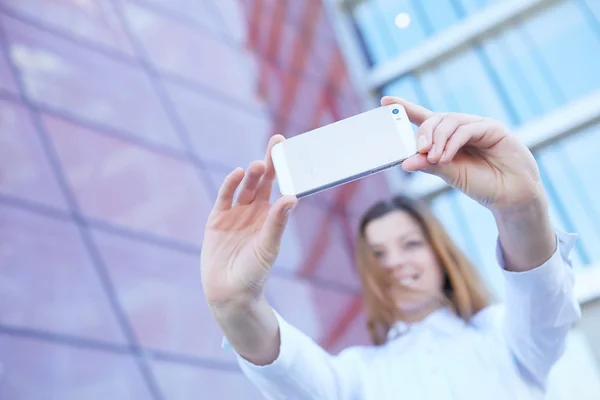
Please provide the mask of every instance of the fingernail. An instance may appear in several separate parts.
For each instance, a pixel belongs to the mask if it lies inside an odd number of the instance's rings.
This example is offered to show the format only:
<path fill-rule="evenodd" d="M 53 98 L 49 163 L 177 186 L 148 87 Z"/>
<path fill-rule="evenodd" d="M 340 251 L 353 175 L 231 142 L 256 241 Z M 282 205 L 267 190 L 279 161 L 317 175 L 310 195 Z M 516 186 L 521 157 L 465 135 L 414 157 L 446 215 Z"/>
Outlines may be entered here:
<path fill-rule="evenodd" d="M 447 152 L 444 150 L 441 157 L 442 160 L 446 160 Z"/>
<path fill-rule="evenodd" d="M 427 145 L 427 140 L 425 136 L 419 136 L 418 140 L 417 145 L 418 150 L 421 151 L 425 149 Z"/>
<path fill-rule="evenodd" d="M 296 206 L 291 206 L 287 207 L 284 211 L 284 215 L 288 216 L 293 211 L 295 207 Z"/>

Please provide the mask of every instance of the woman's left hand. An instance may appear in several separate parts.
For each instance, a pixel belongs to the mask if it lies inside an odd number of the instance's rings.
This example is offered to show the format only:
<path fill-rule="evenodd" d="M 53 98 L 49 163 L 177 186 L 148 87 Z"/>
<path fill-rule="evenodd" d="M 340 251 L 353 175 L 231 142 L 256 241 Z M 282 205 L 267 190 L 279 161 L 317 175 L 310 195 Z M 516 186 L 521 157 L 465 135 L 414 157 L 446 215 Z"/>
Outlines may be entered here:
<path fill-rule="evenodd" d="M 450 113 L 435 113 L 423 107 L 400 98 L 383 96 L 382 105 L 399 104 L 404 107 L 411 122 L 419 126 L 417 134 L 417 143 L 418 153 L 403 162 L 402 166 L 405 171 L 415 171 L 419 170 L 439 176 L 449 184 L 493 211 L 513 210 L 534 203 L 544 196 L 538 166 L 531 152 L 517 137 L 509 133 L 507 128 L 500 121 L 468 114 Z"/>

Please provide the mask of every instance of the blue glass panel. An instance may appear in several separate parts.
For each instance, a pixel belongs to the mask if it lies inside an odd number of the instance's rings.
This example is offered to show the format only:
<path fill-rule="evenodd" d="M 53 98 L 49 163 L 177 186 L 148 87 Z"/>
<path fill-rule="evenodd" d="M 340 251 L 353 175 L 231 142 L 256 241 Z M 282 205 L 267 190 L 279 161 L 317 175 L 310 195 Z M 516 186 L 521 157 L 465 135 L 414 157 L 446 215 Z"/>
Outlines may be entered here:
<path fill-rule="evenodd" d="M 429 0 L 425 1 L 417 0 L 415 3 L 415 8 L 421 20 L 426 19 L 430 25 L 433 33 L 445 29 L 458 21 L 460 17 L 459 13 L 462 9 L 461 5 L 452 3 L 456 0 Z"/>
<path fill-rule="evenodd" d="M 549 205 L 551 221 L 555 226 L 564 231 L 573 232 L 577 230 L 576 223 L 573 219 L 567 208 L 573 206 L 572 204 L 565 204 L 561 198 L 560 192 L 566 189 L 557 185 L 546 167 L 544 152 L 541 151 L 535 154 L 540 170 L 542 182 L 548 195 L 550 203 Z M 577 260 L 578 265 L 586 264 L 589 258 L 585 248 L 583 246 L 581 241 L 577 241 L 574 253 L 574 260 Z"/>
<path fill-rule="evenodd" d="M 505 0 L 478 0 L 482 3 L 483 7 L 487 7 L 496 3 L 498 3 L 503 1 Z"/>
<path fill-rule="evenodd" d="M 389 55 L 385 45 L 382 39 L 382 33 L 381 28 L 377 22 L 373 7 L 368 1 L 360 4 L 354 9 L 354 17 L 360 31 L 365 42 L 365 45 L 374 64 L 377 64 L 387 59 Z"/>
<path fill-rule="evenodd" d="M 465 11 L 469 14 L 476 11 L 483 9 L 486 5 L 486 1 L 484 0 L 454 0 L 461 4 Z"/>
<path fill-rule="evenodd" d="M 586 214 L 589 220 L 589 229 L 594 232 L 584 240 L 589 243 L 591 262 L 600 262 L 600 222 L 600 187 L 598 177 L 598 149 L 600 149 L 600 126 L 595 126 L 572 136 L 558 143 L 557 147 L 562 149 L 560 157 L 568 162 L 570 169 L 565 171 L 559 178 L 570 181 L 574 188 L 574 195 L 578 197 L 583 204 L 582 212 Z"/>
<path fill-rule="evenodd" d="M 498 73 L 498 77 L 512 103 L 518 118 L 521 122 L 528 120 L 541 113 L 541 107 L 538 100 L 533 91 L 530 84 L 526 79 L 520 68 L 515 68 L 517 64 L 509 52 L 502 39 L 495 37 L 486 42 L 482 47 L 482 51 L 486 54 L 492 64 Z"/>
<path fill-rule="evenodd" d="M 411 1 L 409 0 L 372 0 L 370 3 L 374 5 L 378 5 L 382 18 L 382 22 L 383 26 L 379 26 L 380 30 L 384 31 L 386 36 L 383 40 L 388 40 L 394 43 L 395 54 L 398 54 L 411 47 L 421 42 L 426 36 L 426 34 Z M 408 13 L 411 18 L 411 23 L 407 28 L 401 29 L 395 26 L 395 17 L 400 13 Z"/>
<path fill-rule="evenodd" d="M 553 146 L 540 153 L 540 161 L 546 170 L 556 189 L 558 199 L 564 207 L 574 225 L 574 229 L 581 235 L 580 238 L 583 247 L 591 261 L 596 260 L 600 260 L 600 238 L 598 229 L 598 225 L 594 223 L 593 214 L 596 210 L 588 210 L 583 201 L 581 191 L 583 188 L 576 187 L 573 177 L 580 172 L 569 167 L 568 163 L 565 165 L 564 153 L 560 147 Z"/>
<path fill-rule="evenodd" d="M 473 261 L 477 261 L 476 254 L 470 253 L 469 241 L 465 235 L 470 234 L 464 230 L 463 221 L 457 218 L 456 207 L 456 191 L 451 191 L 435 197 L 430 204 L 431 209 L 436 216 L 445 227 L 449 235 L 459 248 Z"/>
<path fill-rule="evenodd" d="M 593 13 L 594 17 L 599 21 L 600 21 L 600 2 L 597 0 L 576 0 L 578 1 L 584 5 L 589 10 Z"/>
<path fill-rule="evenodd" d="M 445 94 L 442 88 L 438 79 L 438 74 L 436 70 L 428 70 L 419 77 L 423 91 L 428 100 L 430 109 L 436 112 L 443 112 L 456 111 L 456 104 L 451 97 L 447 93 Z"/>
<path fill-rule="evenodd" d="M 417 83 L 413 76 L 406 76 L 384 87 L 383 92 L 384 95 L 395 96 L 401 97 L 410 101 L 420 104 L 422 101 L 419 97 L 415 86 Z"/>
<path fill-rule="evenodd" d="M 439 70 L 438 82 L 442 79 L 447 87 L 448 95 L 451 95 L 456 103 L 457 107 L 454 111 L 469 113 L 495 118 L 507 123 L 510 121 L 508 115 L 497 94 L 490 80 L 489 76 L 483 68 L 481 63 L 474 50 L 469 50 L 443 64 Z"/>
<path fill-rule="evenodd" d="M 524 26 L 539 50 L 541 56 L 566 100 L 575 99 L 592 91 L 600 86 L 600 56 L 600 41 L 579 7 L 574 1 L 557 4 L 528 20 Z"/>
<path fill-rule="evenodd" d="M 479 254 L 479 263 L 476 265 L 481 275 L 486 281 L 493 292 L 497 294 L 502 291 L 502 287 L 497 284 L 502 281 L 501 273 L 496 258 L 496 246 L 498 234 L 496 224 L 493 216 L 489 210 L 460 192 L 457 196 L 457 201 L 464 217 L 462 223 L 466 225 L 472 236 L 473 240 L 473 246 Z"/>
<path fill-rule="evenodd" d="M 575 134 L 564 141 L 560 142 L 570 162 L 575 169 L 586 193 L 592 200 L 596 215 L 600 215 L 600 187 L 598 177 L 598 160 L 600 145 L 600 126 L 597 125 L 582 132 Z"/>
<path fill-rule="evenodd" d="M 530 87 L 533 94 L 535 94 L 535 98 L 530 98 L 529 103 L 536 115 L 542 114 L 550 111 L 555 108 L 561 103 L 560 99 L 555 96 L 552 87 L 554 81 L 549 82 L 546 78 L 542 70 L 545 66 L 540 64 L 540 59 L 536 57 L 537 51 L 529 37 L 521 26 L 505 32 L 499 38 L 499 42 L 504 48 L 508 56 L 506 60 L 508 67 L 515 76 L 522 75 L 522 81 L 524 87 Z"/>

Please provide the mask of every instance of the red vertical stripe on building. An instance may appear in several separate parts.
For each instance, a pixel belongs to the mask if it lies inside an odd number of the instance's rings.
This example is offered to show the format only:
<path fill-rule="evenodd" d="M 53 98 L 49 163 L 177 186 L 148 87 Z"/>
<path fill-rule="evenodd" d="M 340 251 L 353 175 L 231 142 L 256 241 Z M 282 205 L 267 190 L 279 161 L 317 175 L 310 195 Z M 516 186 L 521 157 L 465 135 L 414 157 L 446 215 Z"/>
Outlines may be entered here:
<path fill-rule="evenodd" d="M 248 24 L 247 47 L 253 50 L 256 50 L 258 45 L 258 39 L 260 35 L 261 26 L 260 25 L 261 16 L 263 11 L 263 0 L 254 0 L 249 2 L 250 3 L 248 7 L 249 10 L 248 19 L 249 17 Z"/>
<path fill-rule="evenodd" d="M 283 28 L 286 22 L 285 20 L 286 2 L 279 1 L 275 5 L 272 18 L 268 40 L 264 52 L 258 52 L 261 56 L 259 79 L 259 92 L 262 97 L 266 98 L 269 91 L 269 87 L 274 85 L 278 86 L 282 85 L 280 66 L 277 62 L 277 56 L 283 34 Z M 267 29 L 267 27 L 263 27 L 260 29 Z M 276 76 L 274 76 L 274 71 L 276 71 Z"/>
<path fill-rule="evenodd" d="M 301 20 L 300 25 L 307 27 L 304 32 L 296 37 L 290 65 L 290 69 L 297 71 L 303 71 L 307 56 L 312 49 L 312 44 L 315 32 L 315 26 L 318 17 L 322 10 L 319 2 L 310 1 L 305 3 L 306 7 Z M 295 74 L 290 74 L 284 82 L 283 93 L 280 103 L 277 105 L 277 114 L 280 118 L 277 125 L 276 130 L 282 132 L 286 129 L 292 108 L 288 106 L 293 103 L 298 91 L 300 79 L 296 72 Z"/>
<path fill-rule="evenodd" d="M 333 221 L 333 213 L 327 213 L 320 223 L 316 236 L 313 239 L 310 247 L 307 252 L 308 256 L 305 261 L 299 269 L 299 275 L 307 277 L 312 275 L 317 268 L 319 261 L 325 252 L 330 241 L 330 225 Z"/>
<path fill-rule="evenodd" d="M 321 346 L 328 350 L 332 348 L 341 339 L 357 316 L 361 310 L 363 304 L 362 295 L 357 295 L 352 298 L 350 303 L 346 308 L 334 325 L 333 329 L 329 332 L 326 335 L 321 341 Z"/>
<path fill-rule="evenodd" d="M 267 60 L 275 62 L 277 54 L 283 35 L 283 28 L 286 22 L 285 17 L 286 10 L 287 6 L 287 2 L 283 1 L 277 1 L 273 14 L 273 18 L 272 22 L 266 50 L 265 57 Z"/>

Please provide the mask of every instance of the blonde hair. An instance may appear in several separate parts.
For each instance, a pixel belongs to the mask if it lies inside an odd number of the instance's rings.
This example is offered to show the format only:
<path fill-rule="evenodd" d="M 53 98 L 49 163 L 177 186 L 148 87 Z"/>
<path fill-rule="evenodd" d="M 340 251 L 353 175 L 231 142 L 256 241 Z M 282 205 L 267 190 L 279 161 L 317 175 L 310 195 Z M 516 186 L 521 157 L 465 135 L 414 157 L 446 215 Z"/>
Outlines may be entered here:
<path fill-rule="evenodd" d="M 396 196 L 389 200 L 377 203 L 364 214 L 359 225 L 359 235 L 356 251 L 356 262 L 363 289 L 363 299 L 367 316 L 367 328 L 374 344 L 379 345 L 386 343 L 389 331 L 397 321 L 407 319 L 398 308 L 389 289 L 395 280 L 389 278 L 389 272 L 380 266 L 366 240 L 365 233 L 367 225 L 372 221 L 394 211 L 402 211 L 408 213 L 421 227 L 443 270 L 445 277 L 443 302 L 450 306 L 456 314 L 466 322 L 470 321 L 471 317 L 484 308 L 490 303 L 490 294 L 473 266 L 467 258 L 453 242 L 440 222 L 422 205 L 416 201 L 405 196 Z"/>

